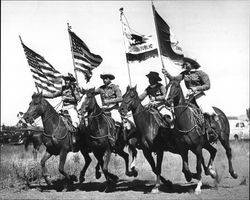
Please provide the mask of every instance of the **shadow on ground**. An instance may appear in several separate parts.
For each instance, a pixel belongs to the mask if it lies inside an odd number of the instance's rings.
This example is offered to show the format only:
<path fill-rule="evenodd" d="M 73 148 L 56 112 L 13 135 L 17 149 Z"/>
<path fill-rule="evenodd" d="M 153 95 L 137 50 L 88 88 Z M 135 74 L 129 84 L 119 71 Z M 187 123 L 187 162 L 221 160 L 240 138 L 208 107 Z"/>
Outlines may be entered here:
<path fill-rule="evenodd" d="M 150 193 L 154 186 L 154 182 L 153 181 L 141 180 L 136 179 L 131 181 L 129 180 L 120 180 L 115 184 L 117 185 L 113 185 L 112 190 L 108 192 L 125 191 L 133 191 L 146 193 Z M 195 189 L 196 185 L 196 183 L 191 183 L 181 184 L 177 183 L 179 184 L 163 184 L 159 187 L 160 192 L 171 193 L 193 193 Z M 75 183 L 68 188 L 68 191 L 76 191 L 76 190 L 80 191 L 93 192 L 95 191 L 104 192 L 106 188 L 106 182 L 89 182 L 85 183 Z M 29 187 L 31 189 L 36 189 L 42 192 L 49 192 L 55 190 L 59 192 L 64 190 L 66 184 L 66 180 L 64 179 L 62 180 L 57 180 L 53 182 L 53 185 L 49 186 L 48 185 L 34 184 Z M 209 185 L 205 184 L 202 187 L 202 189 L 213 189 L 215 188 Z"/>

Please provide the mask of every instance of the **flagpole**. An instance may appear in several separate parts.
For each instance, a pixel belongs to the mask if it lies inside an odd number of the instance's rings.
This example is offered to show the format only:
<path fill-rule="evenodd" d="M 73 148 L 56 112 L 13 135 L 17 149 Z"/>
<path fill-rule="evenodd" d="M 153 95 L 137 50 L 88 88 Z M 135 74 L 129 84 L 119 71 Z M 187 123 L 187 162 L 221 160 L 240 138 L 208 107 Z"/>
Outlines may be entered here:
<path fill-rule="evenodd" d="M 124 15 L 123 12 L 123 8 L 121 8 L 119 9 L 120 13 L 120 20 L 122 24 L 122 28 L 123 40 L 125 52 L 127 66 L 129 78 L 129 83 L 130 87 L 132 87 L 132 83 L 131 78 L 130 69 L 127 58 L 126 53 L 126 46 L 124 38 L 124 29 L 122 21 L 122 15 Z"/>
<path fill-rule="evenodd" d="M 24 45 L 21 36 L 19 35 L 19 38 L 22 45 L 22 46 Z M 35 84 L 35 87 L 36 87 L 38 93 L 39 93 L 39 90 L 38 87 L 37 87 L 36 82 L 34 81 Z M 25 56 L 27 60 L 26 54 Z M 34 80 L 34 79 L 33 80 Z"/>
<path fill-rule="evenodd" d="M 77 83 L 78 87 L 80 87 L 79 84 L 78 77 L 77 76 L 75 64 L 74 59 L 72 47 L 72 40 L 70 34 L 69 32 L 69 34 L 70 46 L 72 58 L 74 69 L 74 71 Z M 68 29 L 68 33 L 71 29 L 71 25 L 70 27 L 69 23 L 67 23 Z"/>
<path fill-rule="evenodd" d="M 151 0 L 152 7 L 154 19 L 155 29 L 156 29 L 157 41 L 158 47 L 160 54 L 160 56 L 162 67 L 164 70 L 165 68 L 162 57 L 162 55 L 161 57 L 162 53 L 159 42 L 159 33 L 158 29 L 156 25 L 155 12 L 155 8 L 153 2 L 153 0 Z M 165 75 L 164 78 L 166 84 L 167 86 L 167 80 Z"/>

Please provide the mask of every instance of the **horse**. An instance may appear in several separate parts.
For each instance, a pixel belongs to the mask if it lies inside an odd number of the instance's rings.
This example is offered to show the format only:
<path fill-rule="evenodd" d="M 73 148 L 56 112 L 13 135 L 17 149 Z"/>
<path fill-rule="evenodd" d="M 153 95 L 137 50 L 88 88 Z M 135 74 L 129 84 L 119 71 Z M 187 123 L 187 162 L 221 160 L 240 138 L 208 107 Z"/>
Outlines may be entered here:
<path fill-rule="evenodd" d="M 41 160 L 42 174 L 45 180 L 48 185 L 52 185 L 51 180 L 47 177 L 49 176 L 48 171 L 45 165 L 46 161 L 53 155 L 60 155 L 59 167 L 59 171 L 66 179 L 66 184 L 64 189 L 68 190 L 73 183 L 73 181 L 76 181 L 76 177 L 73 175 L 70 176 L 67 172 L 64 171 L 64 166 L 68 152 L 73 151 L 71 135 L 66 124 L 64 122 L 62 118 L 48 101 L 42 97 L 42 93 L 34 93 L 32 96 L 32 100 L 29 105 L 29 107 L 24 116 L 25 121 L 31 124 L 33 123 L 35 119 L 41 116 L 44 129 L 44 131 L 42 134 L 42 141 L 46 148 L 46 150 Z M 80 177 L 80 182 L 84 180 L 84 176 L 87 169 L 91 161 L 89 154 L 89 150 L 84 140 L 85 131 L 84 127 L 80 124 L 78 128 L 77 141 L 76 145 L 80 148 L 81 153 L 82 153 L 85 160 L 85 164 L 81 172 Z M 98 169 L 98 162 L 96 169 Z M 76 153 L 79 150 L 75 150 Z"/>
<path fill-rule="evenodd" d="M 154 187 L 151 192 L 154 193 L 158 193 L 159 191 L 160 181 L 168 185 L 170 182 L 165 180 L 165 178 L 161 176 L 161 167 L 163 156 L 163 151 L 170 151 L 174 153 L 179 153 L 177 146 L 172 144 L 168 141 L 166 139 L 163 135 L 167 135 L 169 140 L 174 141 L 170 134 L 162 133 L 171 131 L 167 128 L 162 128 L 157 121 L 154 116 L 150 111 L 150 106 L 148 109 L 142 105 L 135 87 L 128 86 L 126 92 L 123 96 L 123 100 L 120 106 L 119 111 L 122 116 L 126 116 L 129 111 L 132 111 L 132 113 L 137 130 L 137 135 L 136 136 L 141 149 L 142 149 L 144 156 L 147 160 L 151 166 L 152 170 L 156 175 L 156 182 Z M 156 164 L 155 162 L 151 152 L 156 152 Z"/>
<path fill-rule="evenodd" d="M 194 145 L 195 148 L 194 151 L 197 157 L 197 172 L 196 177 L 200 182 L 198 183 L 201 187 L 201 162 L 202 162 L 206 174 L 212 169 L 212 165 L 217 151 L 211 144 L 206 135 L 206 130 L 204 131 L 206 124 L 211 122 L 205 118 L 206 123 L 201 123 L 202 125 L 199 129 L 198 127 L 199 125 L 195 119 L 197 116 L 197 112 L 193 112 L 198 108 L 197 104 L 192 97 L 188 102 L 185 98 L 179 81 L 171 81 L 170 84 L 170 89 L 167 100 L 168 104 L 172 104 L 174 109 L 175 123 L 175 130 L 177 131 L 177 135 L 182 135 L 183 140 L 185 140 L 184 144 L 190 145 Z M 216 131 L 218 135 L 218 139 L 226 151 L 227 159 L 228 157 L 229 171 L 230 175 L 235 179 L 239 176 L 237 174 L 234 170 L 232 164 L 232 155 L 230 146 L 229 141 L 230 129 L 229 122 L 226 116 L 223 111 L 218 108 L 213 106 L 213 108 L 217 115 L 219 120 L 213 122 L 216 126 Z M 210 154 L 210 158 L 207 166 L 205 166 L 201 150 L 204 147 Z M 184 160 L 184 166 L 188 165 L 187 156 Z M 189 102 L 193 102 L 192 104 Z M 199 189 L 196 190 L 199 191 Z"/>
<path fill-rule="evenodd" d="M 42 140 L 42 131 L 36 130 L 27 130 L 26 132 L 25 130 L 24 143 L 25 151 L 29 150 L 28 149 L 29 144 L 32 144 L 33 145 L 33 149 L 32 151 L 33 155 L 33 159 L 36 160 L 37 160 L 37 155 L 39 150 L 43 143 Z"/>
<path fill-rule="evenodd" d="M 138 132 L 137 138 L 141 146 L 143 153 L 145 157 L 149 163 L 153 171 L 156 175 L 156 182 L 154 187 L 151 192 L 154 193 L 159 193 L 160 180 L 165 184 L 170 184 L 161 175 L 161 167 L 163 156 L 163 152 L 166 151 L 181 155 L 183 163 L 183 172 L 187 181 L 190 182 L 192 178 L 199 179 L 199 171 L 195 174 L 190 172 L 188 165 L 188 150 L 190 149 L 197 157 L 197 170 L 201 160 L 207 175 L 215 176 L 214 172 L 211 168 L 205 169 L 205 165 L 201 150 L 201 146 L 197 143 L 193 144 L 189 138 L 190 137 L 179 133 L 175 133 L 173 129 L 161 127 L 153 115 L 150 111 L 150 107 L 147 108 L 142 105 L 135 87 L 129 87 L 128 85 L 126 93 L 123 96 L 123 100 L 119 110 L 122 115 L 126 115 L 128 111 L 132 111 L 133 116 Z M 196 194 L 201 192 L 201 185 L 199 181 L 195 190 Z M 152 156 L 152 152 L 156 152 L 157 157 L 156 164 Z M 196 137 L 196 142 L 198 142 Z"/>
<path fill-rule="evenodd" d="M 107 181 L 107 185 L 105 191 L 108 192 L 112 191 L 112 187 L 118 179 L 117 175 L 111 174 L 108 170 L 108 165 L 110 161 L 111 153 L 114 152 L 121 156 L 124 159 L 126 168 L 124 173 L 128 176 L 137 176 L 137 172 L 134 167 L 131 172 L 129 169 L 129 155 L 123 151 L 124 148 L 132 138 L 133 132 L 134 134 L 135 127 L 132 128 L 129 134 L 124 134 L 123 127 L 115 125 L 115 121 L 109 116 L 107 116 L 103 109 L 99 106 L 96 100 L 95 95 L 95 90 L 96 89 L 92 88 L 86 91 L 86 95 L 81 107 L 82 116 L 85 116 L 87 113 L 88 125 L 89 141 L 89 146 L 91 146 L 91 150 L 99 162 L 105 177 Z M 130 148 L 132 148 L 134 153 L 136 152 L 135 146 L 130 143 Z M 110 137 L 111 131 L 115 135 L 116 139 Z"/>

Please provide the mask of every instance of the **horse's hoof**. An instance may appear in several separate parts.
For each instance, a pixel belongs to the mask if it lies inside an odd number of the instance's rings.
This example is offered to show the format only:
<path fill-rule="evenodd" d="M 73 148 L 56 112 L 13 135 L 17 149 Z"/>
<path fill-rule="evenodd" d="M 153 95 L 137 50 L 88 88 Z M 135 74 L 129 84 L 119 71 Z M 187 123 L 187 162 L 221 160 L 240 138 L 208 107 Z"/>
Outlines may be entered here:
<path fill-rule="evenodd" d="M 77 182 L 77 177 L 74 175 L 70 175 L 70 180 L 73 184 L 73 182 Z"/>
<path fill-rule="evenodd" d="M 151 192 L 153 194 L 158 194 L 159 192 L 159 188 L 158 187 L 154 187 Z"/>
<path fill-rule="evenodd" d="M 190 182 L 192 180 L 192 176 L 190 175 L 186 175 L 185 173 L 185 178 L 187 182 Z"/>
<path fill-rule="evenodd" d="M 138 172 L 135 170 L 133 170 L 133 176 L 136 177 L 138 176 Z"/>
<path fill-rule="evenodd" d="M 83 183 L 85 181 L 85 177 L 84 176 L 80 176 L 79 181 L 79 183 Z"/>
<path fill-rule="evenodd" d="M 96 172 L 95 177 L 96 175 L 96 179 L 99 179 L 101 177 L 101 173 L 100 172 Z"/>
<path fill-rule="evenodd" d="M 47 178 L 49 177 L 45 177 L 45 181 L 48 186 L 52 186 L 52 182 Z"/>
<path fill-rule="evenodd" d="M 201 190 L 195 190 L 195 194 L 198 195 L 202 194 L 201 193 Z"/>
<path fill-rule="evenodd" d="M 211 176 L 214 180 L 217 175 L 215 170 L 211 169 L 209 171 L 210 176 Z"/>
<path fill-rule="evenodd" d="M 114 192 L 115 190 L 115 184 L 110 182 L 106 187 L 104 191 L 106 193 Z"/>
<path fill-rule="evenodd" d="M 130 177 L 134 176 L 134 175 L 133 171 L 126 171 L 125 175 L 126 173 L 126 176 Z"/>
<path fill-rule="evenodd" d="M 234 171 L 231 173 L 230 173 L 233 178 L 236 179 L 238 178 L 238 174 Z"/>

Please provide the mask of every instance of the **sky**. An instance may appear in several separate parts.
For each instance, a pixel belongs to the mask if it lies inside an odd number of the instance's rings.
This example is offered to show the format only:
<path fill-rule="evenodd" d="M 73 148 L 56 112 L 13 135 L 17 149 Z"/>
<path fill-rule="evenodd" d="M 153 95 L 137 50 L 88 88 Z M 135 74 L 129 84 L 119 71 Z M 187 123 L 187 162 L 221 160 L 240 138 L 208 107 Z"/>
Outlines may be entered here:
<path fill-rule="evenodd" d="M 93 76 L 87 85 L 83 79 L 78 80 L 83 88 L 98 87 L 103 84 L 99 74 L 106 73 L 113 73 L 116 77 L 113 83 L 118 84 L 123 94 L 129 84 L 128 67 L 126 60 L 124 43 L 122 35 L 122 28 L 119 9 L 123 6 L 125 15 L 131 28 L 144 35 L 151 35 L 157 45 L 156 34 L 151 1 L 16 1 L 1 1 L 1 124 L 14 125 L 18 122 L 17 112 L 27 110 L 32 95 L 36 90 L 32 75 L 19 39 L 19 34 L 24 44 L 41 55 L 59 71 L 63 74 L 74 73 L 69 37 L 67 29 L 67 23 L 71 25 L 73 31 L 84 41 L 92 52 L 101 56 L 104 60 L 99 67 L 93 70 Z M 197 60 L 201 64 L 201 69 L 209 75 L 211 83 L 211 87 L 206 96 L 212 105 L 220 108 L 229 116 L 236 116 L 245 114 L 249 104 L 249 1 L 179 1 L 153 1 L 156 9 L 163 19 L 167 22 L 183 50 L 184 55 Z M 132 86 L 137 85 L 137 90 L 140 95 L 147 86 L 149 81 L 145 75 L 152 71 L 159 72 L 164 84 L 164 79 L 161 71 L 162 65 L 159 57 L 139 63 L 129 64 Z M 180 66 L 174 66 L 165 59 L 163 59 L 165 67 L 173 76 L 181 72 Z M 60 98 L 48 101 L 54 106 L 59 102 Z"/>

